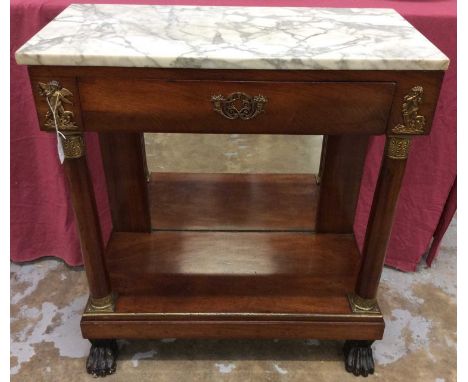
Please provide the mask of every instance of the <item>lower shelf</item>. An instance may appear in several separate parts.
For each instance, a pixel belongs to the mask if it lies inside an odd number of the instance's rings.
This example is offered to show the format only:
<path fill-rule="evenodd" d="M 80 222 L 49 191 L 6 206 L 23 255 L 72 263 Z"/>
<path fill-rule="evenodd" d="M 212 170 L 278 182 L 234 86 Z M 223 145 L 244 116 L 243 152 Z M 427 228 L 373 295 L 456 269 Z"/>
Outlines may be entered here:
<path fill-rule="evenodd" d="M 352 313 L 346 294 L 354 290 L 360 259 L 353 235 L 280 232 L 215 232 L 157 231 L 152 233 L 114 233 L 108 245 L 106 259 L 112 287 L 118 296 L 114 313 L 84 314 L 81 325 L 84 338 L 162 338 L 167 337 L 190 338 L 307 338 L 330 339 L 380 339 L 383 333 L 384 323 L 381 315 Z"/>
<path fill-rule="evenodd" d="M 186 173 L 151 173 L 149 185 L 152 227 L 159 230 L 182 229 L 198 230 L 275 231 L 311 231 L 315 230 L 316 210 L 319 192 L 316 177 L 311 174 L 208 174 Z"/>

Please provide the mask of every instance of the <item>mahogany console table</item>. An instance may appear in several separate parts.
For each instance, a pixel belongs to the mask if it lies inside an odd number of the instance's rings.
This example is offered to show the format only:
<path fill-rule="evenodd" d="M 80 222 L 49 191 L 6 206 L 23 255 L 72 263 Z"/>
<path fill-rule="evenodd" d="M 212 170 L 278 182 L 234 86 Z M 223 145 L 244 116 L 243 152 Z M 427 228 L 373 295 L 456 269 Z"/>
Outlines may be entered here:
<path fill-rule="evenodd" d="M 310 338 L 344 340 L 345 369 L 363 377 L 374 372 L 371 343 L 383 337 L 384 323 L 376 298 L 394 211 L 412 137 L 429 133 L 439 91 L 448 59 L 395 11 L 383 9 L 270 8 L 100 5 L 72 5 L 16 52 L 17 62 L 28 66 L 41 130 L 56 133 L 79 230 L 90 296 L 81 321 L 82 334 L 92 342 L 87 371 L 100 377 L 116 371 L 117 338 Z M 147 174 L 142 132 L 273 134 L 324 134 L 319 175 L 213 174 Z M 369 135 L 388 135 L 362 255 L 355 244 L 352 225 Z M 114 230 L 108 244 L 103 244 L 86 158 L 84 131 L 99 132 Z"/>

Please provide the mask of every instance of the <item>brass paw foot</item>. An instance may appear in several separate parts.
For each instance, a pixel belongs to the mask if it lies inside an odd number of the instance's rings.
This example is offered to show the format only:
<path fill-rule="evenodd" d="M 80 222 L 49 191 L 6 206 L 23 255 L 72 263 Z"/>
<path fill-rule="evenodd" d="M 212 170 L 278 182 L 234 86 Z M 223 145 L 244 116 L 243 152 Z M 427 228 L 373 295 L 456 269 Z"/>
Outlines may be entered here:
<path fill-rule="evenodd" d="M 370 374 L 374 374 L 374 363 L 371 345 L 373 341 L 352 340 L 350 341 L 346 341 L 343 348 L 345 359 L 345 365 L 346 371 L 352 373 L 356 376 L 361 376 L 366 377 Z"/>
<path fill-rule="evenodd" d="M 118 352 L 118 349 L 116 340 L 90 340 L 92 345 L 90 351 L 86 364 L 87 372 L 94 377 L 104 377 L 107 375 L 113 374 L 116 370 L 116 360 Z"/>

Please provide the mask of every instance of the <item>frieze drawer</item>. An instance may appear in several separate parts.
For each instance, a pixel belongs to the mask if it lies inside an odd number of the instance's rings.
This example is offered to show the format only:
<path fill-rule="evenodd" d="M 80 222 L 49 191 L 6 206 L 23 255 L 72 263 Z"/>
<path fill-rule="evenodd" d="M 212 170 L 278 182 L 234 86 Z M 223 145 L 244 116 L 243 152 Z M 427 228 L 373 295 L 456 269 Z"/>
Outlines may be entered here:
<path fill-rule="evenodd" d="M 389 82 L 273 82 L 251 81 L 173 81 L 126 79 L 115 80 L 91 78 L 78 79 L 84 130 L 127 130 L 158 132 L 218 133 L 319 134 L 336 134 L 345 132 L 351 134 L 381 134 L 385 132 L 396 84 Z"/>

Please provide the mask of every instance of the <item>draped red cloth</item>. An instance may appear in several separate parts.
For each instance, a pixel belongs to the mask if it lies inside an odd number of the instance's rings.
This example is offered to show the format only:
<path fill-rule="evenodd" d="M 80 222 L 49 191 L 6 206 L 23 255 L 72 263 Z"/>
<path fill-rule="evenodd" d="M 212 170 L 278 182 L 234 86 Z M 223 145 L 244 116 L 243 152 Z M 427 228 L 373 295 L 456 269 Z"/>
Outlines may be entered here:
<path fill-rule="evenodd" d="M 444 81 L 431 136 L 414 138 L 396 212 L 395 220 L 386 260 L 386 264 L 405 271 L 414 271 L 422 256 L 429 250 L 428 263 L 434 259 L 441 239 L 456 209 L 456 0 L 399 1 L 383 0 L 283 0 L 191 1 L 99 0 L 99 3 L 274 6 L 348 7 L 393 8 L 401 14 L 450 58 L 451 64 Z M 57 157 L 55 135 L 40 133 L 26 68 L 15 63 L 13 54 L 18 48 L 71 3 L 93 3 L 89 0 L 12 0 L 11 5 L 11 41 L 10 52 L 11 76 L 11 260 L 16 261 L 29 261 L 44 256 L 57 256 L 70 265 L 82 264 L 78 238 L 63 172 Z M 366 160 L 354 227 L 358 245 L 362 245 L 383 149 L 383 137 L 373 137 L 371 142 Z M 110 236 L 111 220 L 97 138 L 96 134 L 88 133 L 87 137 L 88 159 L 105 240 Z"/>

